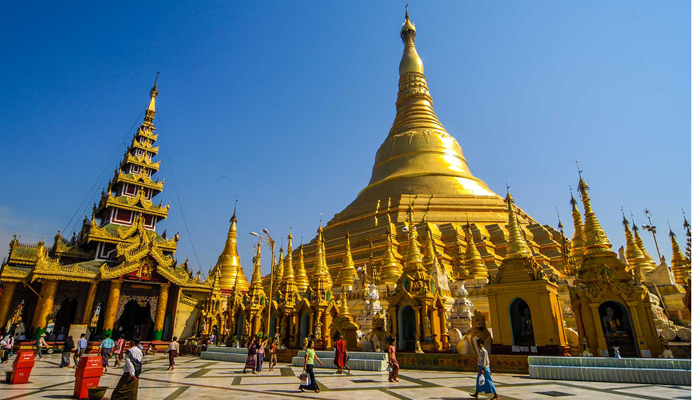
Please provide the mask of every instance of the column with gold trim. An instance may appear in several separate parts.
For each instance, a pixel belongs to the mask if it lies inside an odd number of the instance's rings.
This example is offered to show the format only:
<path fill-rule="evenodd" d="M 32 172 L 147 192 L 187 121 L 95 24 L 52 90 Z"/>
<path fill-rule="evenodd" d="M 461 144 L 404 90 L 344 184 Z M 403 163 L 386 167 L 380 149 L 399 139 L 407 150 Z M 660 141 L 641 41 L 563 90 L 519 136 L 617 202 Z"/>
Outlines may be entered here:
<path fill-rule="evenodd" d="M 103 334 L 112 334 L 112 332 L 116 318 L 117 311 L 121 289 L 123 282 L 122 280 L 112 280 L 109 291 L 107 306 L 105 313 L 105 317 L 103 325 Z"/>
<path fill-rule="evenodd" d="M 34 335 L 35 339 L 39 339 L 40 336 L 46 332 L 46 330 L 48 319 L 53 309 L 54 301 L 58 285 L 58 281 L 52 280 L 47 280 L 42 283 L 41 297 L 38 301 L 36 306 L 33 326 L 34 328 Z"/>
<path fill-rule="evenodd" d="M 88 324 L 92 317 L 92 308 L 93 308 L 96 295 L 98 282 L 96 281 L 90 283 L 88 294 L 80 323 L 83 324 Z"/>
<path fill-rule="evenodd" d="M 13 282 L 9 282 L 4 284 L 2 294 L 0 297 L 0 329 L 4 327 L 10 314 L 10 309 L 16 288 L 17 284 Z"/>
<path fill-rule="evenodd" d="M 154 328 L 154 340 L 161 340 L 162 338 L 165 317 L 167 305 L 168 295 L 170 283 L 164 283 L 166 284 L 161 284 L 156 313 L 156 316 Z"/>

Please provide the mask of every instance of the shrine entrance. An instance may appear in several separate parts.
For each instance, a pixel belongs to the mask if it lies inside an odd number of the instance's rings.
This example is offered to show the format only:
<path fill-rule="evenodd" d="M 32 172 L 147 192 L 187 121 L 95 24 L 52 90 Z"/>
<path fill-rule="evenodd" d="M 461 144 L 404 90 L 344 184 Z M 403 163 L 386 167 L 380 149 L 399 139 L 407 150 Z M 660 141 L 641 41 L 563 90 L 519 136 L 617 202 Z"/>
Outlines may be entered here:
<path fill-rule="evenodd" d="M 615 348 L 619 349 L 621 357 L 626 358 L 639 357 L 639 353 L 637 347 L 633 328 L 628 309 L 623 305 L 614 301 L 608 301 L 601 304 L 599 308 L 599 313 L 607 346 L 608 353 L 611 357 L 615 355 Z"/>
<path fill-rule="evenodd" d="M 513 339 L 513 345 L 522 346 L 535 346 L 535 341 L 534 332 L 531 313 L 530 309 L 526 302 L 520 298 L 515 298 L 511 303 L 510 310 L 509 310 L 511 326 L 511 332 Z"/>
<path fill-rule="evenodd" d="M 122 313 L 114 330 L 117 339 L 122 333 L 127 341 L 137 337 L 143 340 L 150 340 L 153 334 L 154 322 L 151 313 L 151 301 L 143 300 L 130 300 L 125 305 Z"/>
<path fill-rule="evenodd" d="M 415 350 L 415 340 L 416 328 L 415 313 L 413 309 L 410 305 L 405 305 L 399 310 L 398 317 L 398 334 L 399 338 L 398 342 L 398 350 Z"/>
<path fill-rule="evenodd" d="M 54 332 L 61 332 L 68 333 L 70 326 L 74 321 L 74 319 L 78 310 L 78 299 L 76 298 L 71 299 L 65 298 L 61 303 L 60 308 L 56 314 L 54 318 Z"/>

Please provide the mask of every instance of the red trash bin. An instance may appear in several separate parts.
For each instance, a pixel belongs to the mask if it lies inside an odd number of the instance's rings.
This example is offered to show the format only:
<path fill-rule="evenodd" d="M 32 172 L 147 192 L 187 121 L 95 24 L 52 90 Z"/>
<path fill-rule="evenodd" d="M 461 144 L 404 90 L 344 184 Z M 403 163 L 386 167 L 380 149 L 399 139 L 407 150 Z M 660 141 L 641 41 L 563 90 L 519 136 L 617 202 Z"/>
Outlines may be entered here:
<path fill-rule="evenodd" d="M 103 372 L 102 361 L 102 357 L 98 356 L 83 356 L 80 361 L 75 373 L 76 380 L 74 386 L 74 392 L 73 397 L 80 399 L 88 397 L 88 388 L 100 386 L 99 385 L 100 378 Z"/>
<path fill-rule="evenodd" d="M 17 355 L 13 363 L 12 373 L 11 374 L 10 383 L 15 384 L 20 384 L 27 383 L 33 367 L 35 363 L 34 358 L 35 351 L 31 350 L 20 350 Z"/>

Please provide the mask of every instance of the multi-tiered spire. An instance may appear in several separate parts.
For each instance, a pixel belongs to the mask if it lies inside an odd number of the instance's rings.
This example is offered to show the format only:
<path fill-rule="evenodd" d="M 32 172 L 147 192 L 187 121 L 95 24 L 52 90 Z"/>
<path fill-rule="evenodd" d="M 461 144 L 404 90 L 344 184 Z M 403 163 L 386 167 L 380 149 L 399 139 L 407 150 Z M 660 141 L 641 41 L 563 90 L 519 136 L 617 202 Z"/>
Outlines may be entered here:
<path fill-rule="evenodd" d="M 467 222 L 467 228 L 465 232 L 466 246 L 466 250 L 464 256 L 464 262 L 470 278 L 475 279 L 488 279 L 488 270 L 475 244 L 470 224 Z"/>
<path fill-rule="evenodd" d="M 686 278 L 691 269 L 690 264 L 681 249 L 677 242 L 675 233 L 669 229 L 669 235 L 671 239 L 672 245 L 672 263 L 671 261 L 673 275 L 677 284 L 684 284 Z"/>
<path fill-rule="evenodd" d="M 604 231 L 592 209 L 589 194 L 588 195 L 589 186 L 584 180 L 579 171 L 579 183 L 578 188 L 581 194 L 583 205 L 584 203 L 585 220 L 584 231 L 586 247 L 585 248 L 585 254 L 603 252 L 611 252 L 611 245 L 605 231 Z"/>
<path fill-rule="evenodd" d="M 306 271 L 304 260 L 303 243 L 301 243 L 299 247 L 299 254 L 298 259 L 297 268 L 295 272 L 295 279 L 298 291 L 301 293 L 305 293 L 309 285 L 309 280 Z"/>
<path fill-rule="evenodd" d="M 323 234 L 323 229 L 322 225 L 319 225 L 316 247 L 316 252 L 310 286 L 317 296 L 316 301 L 321 302 L 325 300 L 325 295 L 332 286 L 328 281 L 326 260 L 325 253 L 325 240 Z"/>
<path fill-rule="evenodd" d="M 355 267 L 352 256 L 352 252 L 350 242 L 350 234 L 346 231 L 346 237 L 345 254 L 343 260 L 342 265 L 334 282 L 334 288 L 343 288 L 344 291 L 347 287 L 351 289 L 357 277 L 357 273 Z"/>
<path fill-rule="evenodd" d="M 623 213 L 623 224 L 625 232 L 626 242 L 625 257 L 634 272 L 634 275 L 639 277 L 639 280 L 643 282 L 645 280 L 642 271 L 646 271 L 646 266 L 648 262 L 643 252 L 639 248 L 635 240 L 632 232 L 629 226 L 629 223 Z"/>
<path fill-rule="evenodd" d="M 223 290 L 233 290 L 237 284 L 239 291 L 247 291 L 249 285 L 241 266 L 240 259 L 237 248 L 237 222 L 236 209 L 234 206 L 234 211 L 230 221 L 230 226 L 228 231 L 227 238 L 224 248 L 217 261 L 215 268 L 221 270 L 221 280 L 220 285 Z"/>
<path fill-rule="evenodd" d="M 118 229 L 122 229 L 121 235 L 133 235 L 142 230 L 153 232 L 158 222 L 168 217 L 169 205 L 154 204 L 153 200 L 163 189 L 164 181 L 153 180 L 153 175 L 158 172 L 161 163 L 153 160 L 160 150 L 155 144 L 158 136 L 153 121 L 156 112 L 155 104 L 158 93 L 158 77 L 150 92 L 150 101 L 145 113 L 144 120 L 137 130 L 119 165 L 116 169 L 113 178 L 107 183 L 107 190 L 103 191 L 99 203 L 93 207 L 92 218 L 85 220 L 78 239 L 78 245 L 90 244 L 95 247 L 95 259 L 114 260 L 126 257 L 131 259 L 121 237 L 116 233 Z M 174 254 L 179 235 L 169 239 L 161 235 L 149 233 L 148 241 L 140 240 L 142 251 L 154 246 L 167 258 Z M 132 231 L 124 232 L 125 227 L 137 227 Z M 169 261 L 165 264 L 174 264 L 175 263 Z"/>
<path fill-rule="evenodd" d="M 394 238 L 396 230 L 391 218 L 390 214 L 387 209 L 387 215 L 389 224 L 386 231 L 386 247 L 384 256 L 381 263 L 379 278 L 380 284 L 395 284 L 401 273 L 401 266 L 397 261 L 394 246 Z"/>
<path fill-rule="evenodd" d="M 253 260 L 254 266 L 250 284 L 246 297 L 248 298 L 247 304 L 260 304 L 260 299 L 265 296 L 263 287 L 262 283 L 261 266 L 261 245 L 260 240 L 256 246 L 256 254 Z"/>
<path fill-rule="evenodd" d="M 570 203 L 572 207 L 572 214 L 574 226 L 574 234 L 571 242 L 572 248 L 571 254 L 573 259 L 574 264 L 578 269 L 581 264 L 585 250 L 584 226 L 581 214 L 578 209 L 576 201 L 570 187 L 571 196 Z"/>

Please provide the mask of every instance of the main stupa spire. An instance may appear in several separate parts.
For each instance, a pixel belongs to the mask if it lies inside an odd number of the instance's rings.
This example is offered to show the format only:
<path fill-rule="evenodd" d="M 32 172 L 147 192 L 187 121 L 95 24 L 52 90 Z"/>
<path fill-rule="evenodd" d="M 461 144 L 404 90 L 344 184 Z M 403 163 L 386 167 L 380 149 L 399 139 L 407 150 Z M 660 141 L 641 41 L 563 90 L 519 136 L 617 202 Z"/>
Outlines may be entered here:
<path fill-rule="evenodd" d="M 372 177 L 368 185 L 360 194 L 356 202 L 364 202 L 364 197 L 372 198 L 372 203 L 376 202 L 376 198 L 387 196 L 398 198 L 409 188 L 416 193 L 494 195 L 482 181 L 474 177 L 470 171 L 460 145 L 445 129 L 436 115 L 424 72 L 424 65 L 416 49 L 416 28 L 406 10 L 405 19 L 400 32 L 404 47 L 399 67 L 400 78 L 396 106 L 396 117 L 388 136 L 376 154 Z M 373 196 L 370 192 L 383 194 Z"/>

